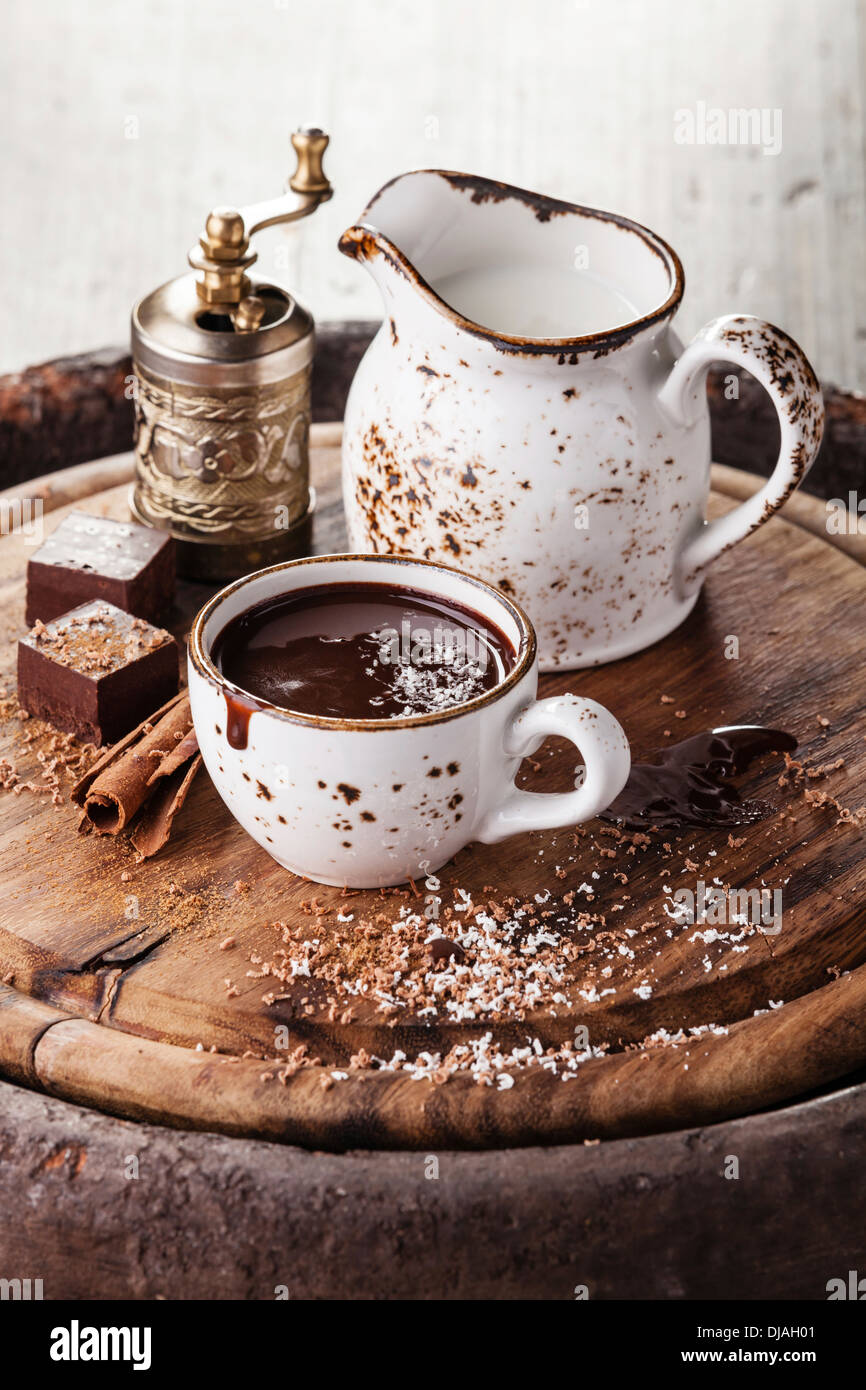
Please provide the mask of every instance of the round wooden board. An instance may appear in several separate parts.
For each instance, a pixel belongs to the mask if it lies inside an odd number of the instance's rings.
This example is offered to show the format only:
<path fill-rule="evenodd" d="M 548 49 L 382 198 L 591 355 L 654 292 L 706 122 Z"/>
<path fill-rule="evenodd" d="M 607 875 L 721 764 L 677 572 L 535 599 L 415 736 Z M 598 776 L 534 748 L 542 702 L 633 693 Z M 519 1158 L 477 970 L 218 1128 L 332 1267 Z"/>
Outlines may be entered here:
<path fill-rule="evenodd" d="M 461 889 L 480 907 L 490 896 L 544 897 L 561 932 L 580 910 L 606 913 L 610 944 L 581 956 L 567 992 L 575 1003 L 514 1021 L 482 1025 L 385 1018 L 371 1002 L 360 1000 L 350 1022 L 333 1021 L 310 982 L 295 986 L 294 998 L 263 1003 L 269 982 L 247 976 L 251 955 L 267 959 L 274 946 L 274 921 L 310 924 L 309 899 L 332 911 L 313 920 L 322 938 L 348 900 L 287 875 L 242 833 L 202 774 L 163 853 L 142 865 L 126 843 L 76 836 L 74 809 L 25 792 L 3 795 L 0 838 L 5 888 L 0 920 L 0 1071 L 57 1096 L 135 1118 L 328 1148 L 498 1147 L 650 1133 L 751 1112 L 841 1077 L 866 1061 L 866 914 L 858 901 L 864 861 L 863 833 L 796 790 L 775 787 L 779 765 L 768 763 L 742 779 L 743 790 L 775 800 L 780 813 L 736 836 L 691 831 L 664 850 L 660 837 L 635 855 L 616 850 L 598 822 L 575 844 L 571 831 L 539 834 L 462 853 L 441 875 L 446 903 Z M 844 764 L 813 786 L 855 807 L 866 756 L 859 716 L 863 701 L 858 620 L 866 579 L 859 565 L 818 535 L 823 508 L 798 498 L 797 524 L 777 518 L 717 566 L 692 617 L 670 638 L 636 657 L 598 670 L 543 678 L 543 694 L 572 688 L 606 703 L 624 724 L 638 758 L 664 745 L 666 728 L 677 738 L 719 723 L 767 723 L 795 732 L 808 765 Z M 362 1048 L 381 1057 L 439 1051 L 488 1031 L 505 1047 L 561 1044 L 581 1024 L 607 1053 L 583 1064 L 573 1080 L 532 1068 L 505 1092 L 458 1075 L 439 1087 L 397 1072 L 353 1069 L 347 1063 Z M 699 877 L 738 888 L 781 888 L 785 913 L 780 935 L 708 940 L 666 916 L 664 886 L 694 886 Z M 44 496 L 48 531 L 70 503 L 101 514 L 125 516 L 129 461 L 81 466 L 20 491 Z M 319 553 L 341 548 L 337 427 L 315 428 L 313 470 L 319 497 L 314 546 Z M 26 537 L 0 540 L 0 593 L 3 599 L 0 680 L 13 687 L 15 641 L 22 629 Z M 292 1048 L 304 1041 L 324 1065 L 299 1070 L 281 1085 L 260 1058 L 273 1056 L 280 1025 Z M 562 787 L 573 775 L 574 755 L 552 744 L 540 752 L 534 788 Z M 39 776 L 35 752 L 22 747 L 22 725 L 13 718 L 1 730 L 0 756 Z M 362 894 L 349 900 L 352 913 L 394 916 L 413 900 L 406 896 Z M 183 585 L 175 629 L 181 635 L 207 590 Z M 641 1047 L 647 1036 L 716 1025 L 675 1045 Z M 596 889 L 592 903 L 578 893 L 571 908 L 562 898 L 587 881 Z M 349 1071 L 349 1079 L 322 1088 L 334 1068 Z M 738 638 L 739 657 L 724 656 L 731 636 Z"/>

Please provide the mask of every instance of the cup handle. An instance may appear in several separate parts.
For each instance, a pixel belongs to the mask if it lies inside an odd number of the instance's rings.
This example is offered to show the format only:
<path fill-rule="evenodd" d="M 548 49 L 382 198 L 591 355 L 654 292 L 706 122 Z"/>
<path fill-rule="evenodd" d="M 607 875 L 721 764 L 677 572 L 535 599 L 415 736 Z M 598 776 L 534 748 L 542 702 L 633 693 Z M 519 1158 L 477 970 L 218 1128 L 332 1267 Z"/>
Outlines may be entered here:
<path fill-rule="evenodd" d="M 823 397 L 813 369 L 797 343 L 777 327 L 751 316 L 729 315 L 711 320 L 693 339 L 676 362 L 659 393 L 659 403 L 680 427 L 695 426 L 705 408 L 705 383 L 709 364 L 722 360 L 744 368 L 762 384 L 775 406 L 780 422 L 781 442 L 778 459 L 769 480 L 749 499 L 718 520 L 703 523 L 695 533 L 685 539 L 677 564 L 679 588 L 686 597 L 699 586 L 706 568 L 727 549 L 756 530 L 784 503 L 806 475 L 820 447 L 824 422 Z"/>
<path fill-rule="evenodd" d="M 508 758 L 522 758 L 549 735 L 557 735 L 572 741 L 585 762 L 585 779 L 574 791 L 559 794 L 526 792 L 514 787 L 503 803 L 486 814 L 474 834 L 474 838 L 485 843 L 494 843 L 523 831 L 556 828 L 589 820 L 607 808 L 623 788 L 630 769 L 629 746 L 622 727 L 606 709 L 593 700 L 567 694 L 536 701 L 520 710 L 507 728 L 502 748 Z"/>

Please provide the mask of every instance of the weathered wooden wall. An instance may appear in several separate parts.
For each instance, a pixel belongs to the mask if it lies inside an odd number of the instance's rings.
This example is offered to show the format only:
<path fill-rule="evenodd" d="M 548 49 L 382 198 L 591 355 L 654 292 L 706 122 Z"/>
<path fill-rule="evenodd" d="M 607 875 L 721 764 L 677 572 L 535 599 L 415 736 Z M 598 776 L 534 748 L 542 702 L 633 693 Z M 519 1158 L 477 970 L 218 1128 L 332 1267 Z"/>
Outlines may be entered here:
<path fill-rule="evenodd" d="M 301 229 L 264 235 L 259 264 L 269 276 L 285 277 L 321 320 L 372 317 L 379 298 L 364 273 L 336 253 L 336 239 L 382 182 L 408 167 L 433 166 L 477 172 L 628 214 L 653 226 L 679 249 L 686 267 L 687 295 L 679 323 L 687 336 L 714 314 L 739 309 L 779 322 L 804 345 L 822 379 L 852 390 L 866 384 L 866 184 L 864 180 L 864 10 L 855 0 L 729 0 L 721 7 L 684 0 L 471 0 L 439 0 L 434 4 L 283 0 L 153 0 L 131 7 L 123 0 L 6 0 L 0 60 L 0 88 L 6 96 L 0 157 L 4 210 L 0 235 L 0 371 L 125 340 L 133 299 L 180 272 L 207 210 L 216 203 L 247 202 L 278 193 L 289 167 L 287 133 L 292 125 L 315 119 L 330 129 L 334 200 Z M 674 113 L 703 104 L 724 109 L 761 108 L 780 123 L 781 146 L 677 144 Z"/>

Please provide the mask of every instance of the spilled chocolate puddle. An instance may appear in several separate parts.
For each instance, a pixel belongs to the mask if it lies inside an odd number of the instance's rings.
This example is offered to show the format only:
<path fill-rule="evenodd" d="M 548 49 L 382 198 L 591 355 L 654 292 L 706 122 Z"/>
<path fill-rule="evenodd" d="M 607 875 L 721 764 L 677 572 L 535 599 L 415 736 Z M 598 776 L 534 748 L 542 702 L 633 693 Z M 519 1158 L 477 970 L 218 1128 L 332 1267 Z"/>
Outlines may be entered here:
<path fill-rule="evenodd" d="M 656 753 L 657 763 L 633 763 L 624 789 L 601 817 L 630 829 L 676 828 L 688 825 L 722 828 L 754 823 L 776 810 L 770 802 L 743 799 L 729 780 L 749 767 L 757 759 L 771 752 L 794 752 L 798 741 L 787 732 L 756 726 L 725 726 L 701 733 Z"/>

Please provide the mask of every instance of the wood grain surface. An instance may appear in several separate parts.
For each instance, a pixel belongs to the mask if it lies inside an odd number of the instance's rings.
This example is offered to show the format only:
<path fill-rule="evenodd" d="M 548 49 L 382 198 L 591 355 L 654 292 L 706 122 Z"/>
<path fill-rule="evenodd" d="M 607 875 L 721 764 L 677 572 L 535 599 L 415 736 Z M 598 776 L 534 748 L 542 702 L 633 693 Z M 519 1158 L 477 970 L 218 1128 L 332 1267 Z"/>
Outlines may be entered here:
<path fill-rule="evenodd" d="M 67 1098 L 125 1115 L 330 1148 L 518 1145 L 652 1132 L 749 1112 L 844 1075 L 866 1061 L 866 913 L 858 900 L 865 856 L 862 831 L 839 818 L 838 807 L 856 807 L 866 759 L 858 613 L 866 580 L 857 562 L 800 526 L 777 518 L 718 565 L 694 614 L 678 632 L 641 655 L 599 670 L 544 678 L 544 694 L 572 688 L 605 702 L 624 723 L 637 758 L 714 723 L 761 722 L 788 729 L 801 740 L 800 756 L 813 768 L 844 762 L 810 784 L 838 804 L 810 804 L 799 787 L 776 787 L 779 765 L 766 764 L 743 779 L 744 790 L 773 799 L 778 813 L 736 835 L 691 830 L 667 848 L 661 837 L 629 856 L 595 823 L 583 839 L 557 831 L 463 852 L 441 875 L 445 904 L 462 891 L 477 905 L 513 894 L 522 901 L 547 894 L 559 931 L 587 945 L 568 976 L 570 1004 L 484 1025 L 385 1015 L 364 999 L 347 1022 L 332 1019 L 309 982 L 284 987 L 290 998 L 265 1004 L 266 983 L 245 974 L 274 947 L 274 921 L 309 924 L 311 898 L 330 911 L 314 919 L 317 933 L 326 937 L 347 900 L 285 874 L 237 827 L 203 775 L 198 779 L 168 847 L 154 860 L 140 865 L 127 843 L 76 837 L 72 809 L 31 793 L 2 792 L 0 837 L 7 889 L 0 910 L 0 1063 L 5 1073 Z M 504 1092 L 457 1075 L 439 1087 L 397 1072 L 352 1069 L 348 1060 L 362 1048 L 381 1057 L 447 1049 L 490 1030 L 501 1047 L 522 1046 L 528 1036 L 555 1047 L 581 1026 L 605 1053 L 586 1062 L 568 1083 L 537 1068 Z M 753 931 L 738 940 L 675 925 L 665 911 L 664 885 L 693 887 L 698 878 L 782 891 L 784 924 L 777 938 Z M 22 626 L 25 546 L 19 536 L 0 542 L 3 681 L 9 685 L 14 641 Z M 316 549 L 340 548 L 337 430 L 315 437 L 314 474 L 320 497 Z M 280 1025 L 324 1064 L 298 1071 L 283 1085 L 266 1078 Z M 551 743 L 526 775 L 532 787 L 563 787 L 573 775 L 573 755 Z M 390 921 L 413 899 L 407 895 L 359 895 L 348 900 L 355 915 L 382 913 Z M 21 723 L 12 717 L 3 727 L 0 754 L 27 770 Z M 127 488 L 121 484 L 77 504 L 95 512 L 122 516 Z M 607 916 L 602 947 L 575 925 L 579 909 Z M 206 591 L 182 587 L 175 626 L 181 634 Z M 675 1045 L 644 1045 L 649 1035 L 716 1026 Z M 350 1077 L 322 1089 L 323 1076 L 338 1067 Z M 725 659 L 725 641 L 738 636 L 740 656 Z M 62 506 L 46 515 L 47 530 L 65 513 Z M 578 888 L 594 885 L 592 902 Z"/>

